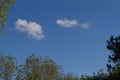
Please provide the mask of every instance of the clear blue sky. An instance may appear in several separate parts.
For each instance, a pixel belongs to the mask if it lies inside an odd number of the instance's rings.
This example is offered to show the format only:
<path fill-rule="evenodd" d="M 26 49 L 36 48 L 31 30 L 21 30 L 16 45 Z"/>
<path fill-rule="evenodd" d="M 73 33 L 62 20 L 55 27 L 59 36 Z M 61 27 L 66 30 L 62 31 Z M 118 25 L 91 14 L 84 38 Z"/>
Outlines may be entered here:
<path fill-rule="evenodd" d="M 105 69 L 106 67 L 107 60 L 110 53 L 111 52 L 106 49 L 106 40 L 109 39 L 110 35 L 114 35 L 115 36 L 120 35 L 120 0 L 16 0 L 15 5 L 10 8 L 8 15 L 8 19 L 6 31 L 5 35 L 1 35 L 0 40 L 0 50 L 4 55 L 8 55 L 9 54 L 16 57 L 19 63 L 23 63 L 24 62 L 26 57 L 28 57 L 31 53 L 35 53 L 35 55 L 45 57 L 43 56 L 48 56 L 53 59 L 56 63 L 62 65 L 65 72 L 69 72 L 69 71 L 79 75 L 84 74 L 88 74 L 88 75 L 93 73 L 93 71 L 97 71 L 100 69 Z"/>

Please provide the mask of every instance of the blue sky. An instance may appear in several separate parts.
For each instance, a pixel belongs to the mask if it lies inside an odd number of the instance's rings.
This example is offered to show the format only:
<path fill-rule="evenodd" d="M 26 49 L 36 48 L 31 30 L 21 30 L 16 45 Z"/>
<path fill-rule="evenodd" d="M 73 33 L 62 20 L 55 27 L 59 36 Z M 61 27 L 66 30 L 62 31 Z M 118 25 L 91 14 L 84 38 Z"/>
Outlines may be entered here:
<path fill-rule="evenodd" d="M 120 1 L 118 0 L 64 0 L 16 0 L 15 5 L 11 7 L 8 13 L 8 18 L 7 27 L 5 31 L 5 35 L 1 35 L 0 42 L 0 50 L 4 55 L 8 55 L 9 54 L 16 57 L 19 63 L 23 63 L 24 62 L 26 57 L 28 57 L 31 53 L 35 53 L 38 56 L 48 56 L 53 59 L 56 63 L 62 65 L 65 72 L 72 72 L 79 75 L 84 74 L 88 74 L 88 75 L 93 73 L 93 71 L 97 71 L 100 69 L 106 69 L 106 65 L 109 53 L 111 52 L 106 49 L 106 40 L 109 39 L 110 35 L 114 35 L 115 36 L 120 35 L 120 23 L 119 25 L 120 17 Z"/>

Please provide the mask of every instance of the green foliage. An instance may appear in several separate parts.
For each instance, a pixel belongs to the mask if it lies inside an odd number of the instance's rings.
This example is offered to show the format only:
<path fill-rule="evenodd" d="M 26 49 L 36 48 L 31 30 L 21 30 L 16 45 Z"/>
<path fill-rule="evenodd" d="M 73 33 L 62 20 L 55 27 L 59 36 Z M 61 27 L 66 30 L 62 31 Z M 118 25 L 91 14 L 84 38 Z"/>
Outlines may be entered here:
<path fill-rule="evenodd" d="M 15 76 L 14 74 L 16 70 L 15 62 L 16 62 L 14 57 L 12 57 L 9 55 L 7 56 L 0 56 L 0 79 L 8 80 L 12 80 L 12 77 Z"/>
<path fill-rule="evenodd" d="M 117 66 L 117 68 L 120 67 L 120 36 L 116 37 L 111 36 L 110 38 L 111 39 L 107 41 L 108 45 L 107 44 L 107 49 L 111 50 L 112 51 L 112 55 L 109 55 L 109 61 L 108 59 L 109 64 L 107 64 L 108 71 L 111 72 L 115 70 L 116 68 Z"/>
<path fill-rule="evenodd" d="M 99 70 L 97 73 L 93 73 L 93 75 L 91 76 L 85 75 L 81 75 L 83 76 L 79 77 L 70 72 L 66 74 L 62 69 L 60 65 L 58 65 L 51 59 L 47 56 L 44 58 L 43 58 L 40 56 L 36 56 L 33 54 L 26 58 L 26 59 L 24 64 L 21 64 L 18 66 L 17 67 L 16 60 L 15 58 L 8 55 L 9 56 L 0 56 L 0 79 L 9 80 L 14 80 L 12 79 L 17 80 L 116 80 L 118 79 L 120 74 L 119 73 L 120 68 L 116 68 L 112 74 L 108 74 L 103 72 L 103 70 Z"/>
<path fill-rule="evenodd" d="M 0 0 L 0 31 L 3 31 L 6 25 L 7 20 L 8 12 L 9 7 L 14 4 L 14 0 Z"/>
<path fill-rule="evenodd" d="M 70 72 L 66 73 L 68 74 L 64 74 L 64 78 L 61 80 L 80 80 L 79 77 Z"/>
<path fill-rule="evenodd" d="M 103 72 L 103 70 L 99 70 L 96 74 L 95 71 L 92 76 L 86 75 L 82 75 L 80 79 L 81 80 L 110 80 L 108 78 L 108 74 Z"/>
<path fill-rule="evenodd" d="M 33 53 L 31 56 L 27 57 L 27 58 L 24 65 L 21 65 L 18 70 L 18 75 L 16 77 L 17 80 L 57 80 L 59 77 L 60 71 L 61 69 L 59 65 L 55 64 L 55 62 L 53 60 L 46 56 L 44 59 L 41 57 L 36 57 Z"/>
<path fill-rule="evenodd" d="M 120 79 L 120 36 L 115 37 L 111 36 L 109 40 L 107 40 L 108 45 L 107 43 L 107 49 L 111 51 L 112 53 L 112 55 L 109 55 L 109 61 L 108 59 L 109 64 L 107 64 L 107 66 L 109 73 L 109 80 L 116 80 Z"/>

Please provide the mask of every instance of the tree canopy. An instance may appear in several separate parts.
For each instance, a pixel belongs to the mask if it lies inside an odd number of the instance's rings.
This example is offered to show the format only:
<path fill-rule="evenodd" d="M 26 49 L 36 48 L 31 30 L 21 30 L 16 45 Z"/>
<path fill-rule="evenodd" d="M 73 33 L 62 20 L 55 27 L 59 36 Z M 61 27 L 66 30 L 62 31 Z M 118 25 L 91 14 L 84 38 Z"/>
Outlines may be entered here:
<path fill-rule="evenodd" d="M 7 20 L 8 16 L 8 11 L 10 7 L 10 6 L 14 4 L 14 0 L 0 0 L 0 31 L 3 31 L 6 25 Z"/>
<path fill-rule="evenodd" d="M 25 64 L 20 66 L 19 71 L 21 71 L 22 76 L 19 75 L 15 78 L 19 79 L 17 78 L 22 78 L 24 80 L 57 80 L 58 76 L 60 71 L 59 72 L 60 68 L 59 65 L 56 64 L 53 60 L 46 56 L 47 57 L 43 58 L 39 56 L 37 58 L 33 53 L 31 56 L 27 57 L 27 60 L 26 58 Z"/>
<path fill-rule="evenodd" d="M 108 46 L 107 44 L 107 49 L 111 50 L 112 54 L 113 55 L 109 55 L 109 61 L 108 59 L 109 64 L 107 64 L 107 66 L 110 71 L 114 69 L 116 68 L 114 67 L 120 67 L 120 36 L 115 37 L 111 36 L 110 39 L 111 40 L 107 40 Z M 112 64 L 113 64 L 113 65 L 112 66 Z"/>
<path fill-rule="evenodd" d="M 115 78 L 117 79 L 118 77 L 120 80 L 120 36 L 115 36 L 117 37 L 111 36 L 109 40 L 107 40 L 107 49 L 111 51 L 111 53 L 113 54 L 109 55 L 109 60 L 108 61 L 109 63 L 107 65 L 108 70 L 110 74 L 110 77 L 116 79 Z M 113 77 L 111 77 L 111 76 L 112 76 Z"/>
<path fill-rule="evenodd" d="M 7 56 L 0 56 L 0 79 L 7 80 L 12 80 L 12 77 L 15 76 L 16 68 L 16 59 L 13 57 L 9 55 Z"/>

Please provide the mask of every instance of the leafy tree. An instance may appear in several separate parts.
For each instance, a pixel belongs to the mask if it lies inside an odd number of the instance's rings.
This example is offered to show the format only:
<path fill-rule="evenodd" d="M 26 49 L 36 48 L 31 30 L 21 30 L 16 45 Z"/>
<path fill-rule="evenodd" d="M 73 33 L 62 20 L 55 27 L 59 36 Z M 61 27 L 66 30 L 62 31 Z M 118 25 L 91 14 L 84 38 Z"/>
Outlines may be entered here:
<path fill-rule="evenodd" d="M 108 46 L 107 44 L 107 49 L 111 50 L 112 54 L 113 55 L 109 55 L 109 61 L 108 59 L 109 64 L 107 64 L 108 69 L 111 73 L 112 70 L 115 70 L 116 66 L 118 69 L 120 66 L 120 36 L 115 37 L 111 36 L 110 39 L 111 40 L 107 40 Z"/>
<path fill-rule="evenodd" d="M 112 80 L 116 80 L 120 79 L 120 36 L 115 37 L 111 36 L 110 39 L 111 40 L 107 40 L 108 46 L 107 44 L 107 49 L 111 50 L 112 54 L 113 55 L 109 55 L 109 61 L 108 59 L 109 64 L 107 64 L 107 67 L 110 74 L 109 75 L 109 79 Z"/>
<path fill-rule="evenodd" d="M 24 65 L 21 65 L 18 70 L 18 76 L 15 78 L 18 80 L 57 80 L 61 77 L 59 77 L 60 71 L 60 66 L 59 66 L 48 57 L 46 57 L 43 59 L 40 57 L 36 57 L 33 53 L 31 56 L 27 57 L 27 58 Z"/>
<path fill-rule="evenodd" d="M 109 79 L 108 78 L 108 74 L 103 72 L 102 68 L 101 70 L 100 70 L 96 73 L 94 72 L 92 76 L 86 75 L 82 75 L 80 79 L 81 80 L 111 80 Z"/>
<path fill-rule="evenodd" d="M 8 80 L 12 80 L 13 76 L 15 76 L 16 69 L 15 62 L 16 64 L 15 58 L 9 55 L 7 56 L 0 56 L 0 79 Z"/>
<path fill-rule="evenodd" d="M 63 80 L 80 80 L 77 75 L 76 77 L 73 73 L 69 72 L 66 74 L 64 74 L 64 76 Z"/>
<path fill-rule="evenodd" d="M 6 25 L 8 13 L 9 7 L 14 4 L 14 0 L 0 0 L 0 31 L 3 31 Z"/>

